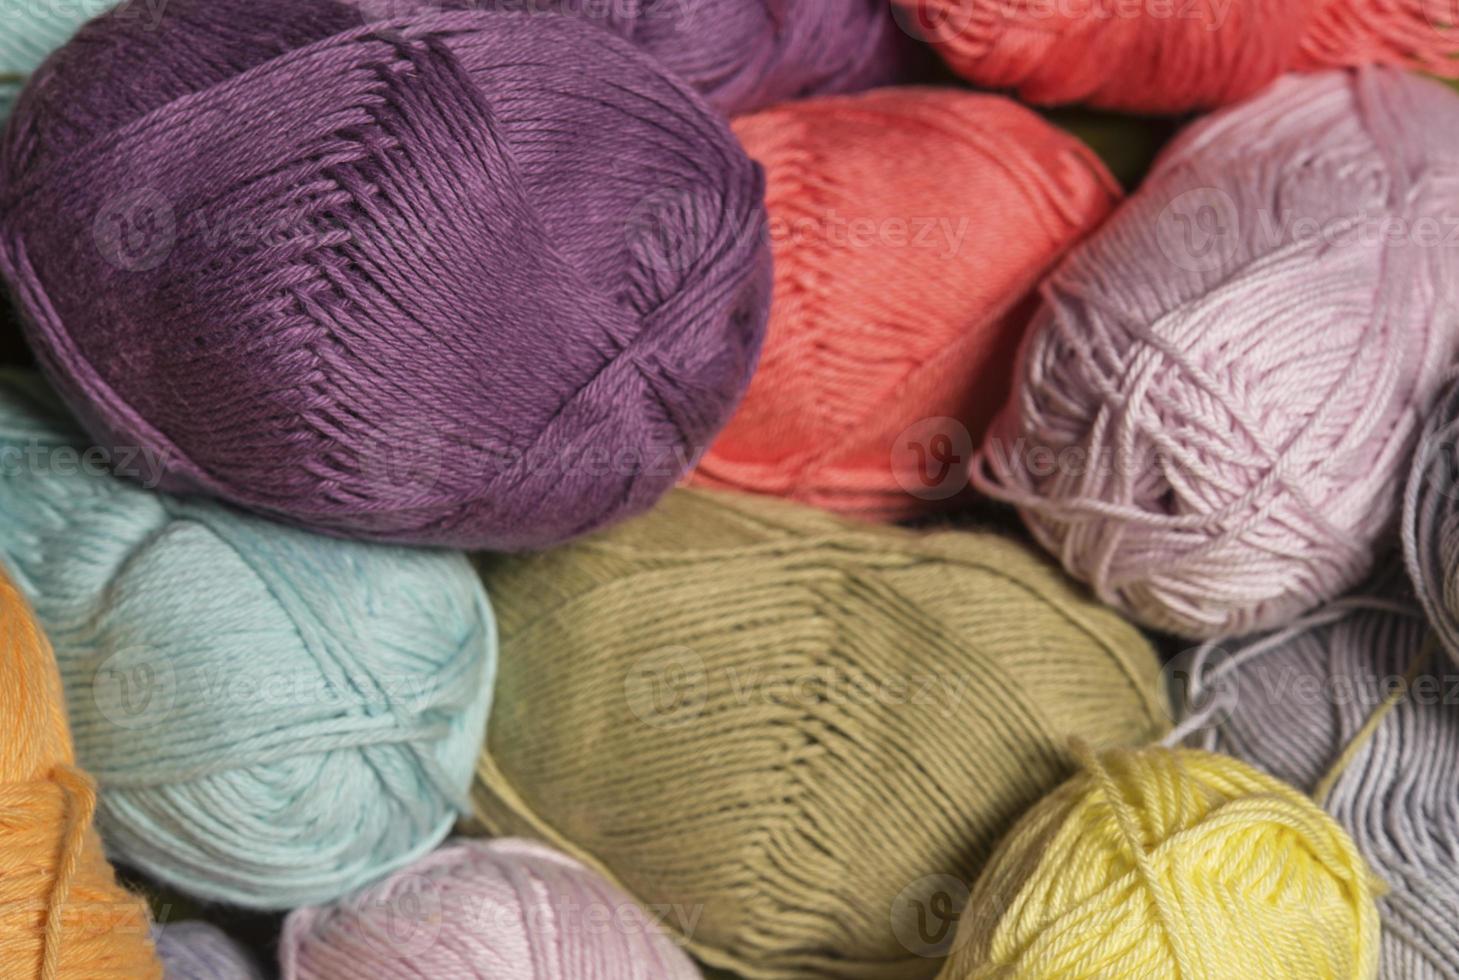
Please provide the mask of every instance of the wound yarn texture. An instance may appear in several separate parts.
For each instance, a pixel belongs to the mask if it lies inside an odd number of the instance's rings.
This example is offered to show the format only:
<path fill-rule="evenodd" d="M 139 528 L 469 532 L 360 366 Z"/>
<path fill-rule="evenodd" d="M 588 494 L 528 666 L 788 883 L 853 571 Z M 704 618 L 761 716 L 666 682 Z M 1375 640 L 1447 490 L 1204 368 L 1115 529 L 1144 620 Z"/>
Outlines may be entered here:
<path fill-rule="evenodd" d="M 0 125 L 7 118 L 27 76 L 53 51 L 64 43 L 82 23 L 112 6 L 117 0 L 77 0 L 63 3 L 30 2 L 9 4 L 0 12 Z"/>
<path fill-rule="evenodd" d="M 1401 534 L 1404 561 L 1416 595 L 1433 630 L 1452 662 L 1459 663 L 1459 468 L 1455 468 L 1459 457 L 1459 374 L 1453 374 L 1427 417 L 1412 461 L 1405 490 Z"/>
<path fill-rule="evenodd" d="M 1380 593 L 1342 599 L 1289 628 L 1222 649 L 1193 675 L 1194 703 L 1215 698 L 1219 723 L 1203 733 L 1204 745 L 1236 756 L 1305 791 L 1314 791 L 1351 743 L 1362 740 L 1321 802 L 1349 833 L 1388 891 L 1377 899 L 1382 925 L 1381 975 L 1387 980 L 1459 980 L 1459 930 L 1452 911 L 1459 906 L 1459 885 L 1453 874 L 1453 854 L 1459 850 L 1459 712 L 1453 701 L 1454 674 L 1443 658 L 1430 659 L 1415 678 L 1410 671 L 1423 652 L 1428 625 L 1401 572 Z M 1369 734 L 1363 731 L 1391 694 L 1398 698 Z"/>
<path fill-rule="evenodd" d="M 164 967 L 164 980 L 263 980 L 263 976 L 245 950 L 215 926 L 201 921 L 183 921 L 157 928 L 155 932 L 156 949 Z"/>
<path fill-rule="evenodd" d="M 1436 83 L 1386 69 L 1287 77 L 1254 100 L 1195 122 L 1167 149 L 1142 187 L 1044 283 L 1041 305 L 1020 352 L 1013 393 L 973 464 L 975 487 L 1016 506 L 1033 535 L 1099 597 L 1153 628 L 1195 638 L 1236 635 L 1282 625 L 1361 582 L 1393 529 L 1402 481 L 1424 412 L 1438 392 L 1459 336 L 1454 299 L 1459 252 L 1443 239 L 1459 218 L 1459 96 Z"/>
<path fill-rule="evenodd" d="M 938 980 L 1103 980 L 1119 978 L 1369 980 L 1376 976 L 1379 925 L 1367 868 L 1347 834 L 1303 793 L 1235 759 L 1192 749 L 1152 749 L 1086 754 L 1082 770 L 1023 817 L 982 871 L 960 923 L 957 941 Z"/>
<path fill-rule="evenodd" d="M 699 971 L 651 915 L 620 890 L 572 858 L 530 840 L 500 839 L 489 841 L 454 840 L 383 881 L 327 907 L 297 909 L 287 918 L 280 944 L 284 980 L 398 980 L 405 977 L 462 980 L 700 980 Z"/>
<path fill-rule="evenodd" d="M 687 944 L 700 959 L 754 980 L 816 976 L 884 980 L 931 977 L 939 955 L 918 935 L 915 897 L 938 875 L 968 879 L 1019 814 L 1074 770 L 1067 739 L 1074 734 L 1101 745 L 1143 744 L 1162 731 L 1168 719 L 1153 652 L 1139 633 L 1111 612 L 1088 602 L 1054 569 L 1017 542 L 983 532 L 918 533 L 845 521 L 811 508 L 750 495 L 683 490 L 669 495 L 650 514 L 571 546 L 531 557 L 481 556 L 479 566 L 499 614 L 505 656 L 475 794 L 478 819 L 489 831 L 542 838 L 604 872 L 646 905 L 697 911 Z"/>
<path fill-rule="evenodd" d="M 161 489 L 207 494 L 317 531 L 400 542 L 512 549 L 544 546 L 646 508 L 683 474 L 728 418 L 751 375 L 766 320 L 770 283 L 761 175 L 703 100 L 626 42 L 571 17 L 480 11 L 433 13 L 376 22 L 336 0 L 171 0 L 157 24 L 110 16 L 89 23 L 34 76 L 12 118 L 0 156 L 0 261 L 42 366 L 100 446 L 145 446 L 159 461 Z"/>
<path fill-rule="evenodd" d="M 1451 77 L 1459 73 L 1459 33 L 1448 8 L 1418 0 L 1199 0 L 1170 4 L 1060 4 L 1037 0 L 896 0 L 904 8 L 900 18 L 931 42 L 956 73 L 980 86 L 1013 90 L 1021 99 L 1040 104 L 1086 103 L 1110 109 L 1141 112 L 1179 112 L 1223 106 L 1251 97 L 1282 74 L 1375 64 L 1405 66 Z"/>
<path fill-rule="evenodd" d="M 577 0 L 533 0 L 530 10 L 558 12 L 590 21 L 632 42 L 702 94 L 711 106 L 730 116 L 751 112 L 772 104 L 822 94 L 855 91 L 894 82 L 911 60 L 911 40 L 893 18 L 891 4 L 877 0 L 627 0 L 606 3 Z M 519 0 L 351 0 L 364 10 L 379 16 L 397 16 L 429 9 L 524 9 Z"/>
<path fill-rule="evenodd" d="M 162 974 L 149 937 L 149 918 L 145 903 L 119 886 L 91 823 L 97 794 L 92 780 L 76 766 L 54 654 L 25 600 L 6 575 L 0 574 L 0 718 L 5 723 L 0 757 L 0 909 L 0 960 L 6 980 L 161 980 Z"/>
<path fill-rule="evenodd" d="M 444 838 L 464 806 L 474 761 L 481 745 L 495 667 L 495 626 L 479 580 L 462 555 L 339 541 L 285 527 L 206 501 L 152 493 L 107 473 L 55 399 L 33 374 L 0 373 L 0 555 L 54 641 L 79 758 L 99 783 L 98 825 L 113 856 L 193 896 L 259 909 L 328 901 L 422 855 Z M 110 462 L 122 470 L 136 463 L 120 455 Z"/>
<path fill-rule="evenodd" d="M 1019 339 L 1031 315 L 1030 299 L 1036 282 L 1061 254 L 1104 218 L 1119 196 L 1118 187 L 1089 148 L 1006 98 L 950 90 L 903 88 L 790 103 L 735 121 L 734 129 L 749 154 L 765 167 L 775 265 L 774 301 L 766 346 L 745 400 L 694 472 L 698 484 L 786 496 L 839 512 L 886 521 L 907 518 L 965 499 L 966 460 L 1004 399 Z"/>

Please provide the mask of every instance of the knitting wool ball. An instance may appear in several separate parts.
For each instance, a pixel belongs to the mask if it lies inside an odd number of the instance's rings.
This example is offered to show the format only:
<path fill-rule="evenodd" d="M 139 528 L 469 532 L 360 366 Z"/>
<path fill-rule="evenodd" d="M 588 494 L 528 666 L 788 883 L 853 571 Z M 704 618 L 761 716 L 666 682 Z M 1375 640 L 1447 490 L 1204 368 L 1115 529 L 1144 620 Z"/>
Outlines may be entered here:
<path fill-rule="evenodd" d="M 1405 564 L 1416 595 L 1438 639 L 1452 658 L 1459 662 L 1459 571 L 1459 375 L 1444 388 L 1427 418 L 1409 472 L 1405 493 L 1401 537 Z"/>
<path fill-rule="evenodd" d="M 1452 914 L 1459 902 L 1451 855 L 1459 849 L 1459 789 L 1454 776 L 1459 762 L 1459 711 L 1452 697 L 1455 679 L 1442 658 L 1424 659 L 1426 627 L 1422 611 L 1407 589 L 1387 588 L 1381 594 L 1343 599 L 1289 629 L 1233 647 L 1196 675 L 1196 682 L 1224 691 L 1226 703 L 1218 726 L 1205 731 L 1206 744 L 1230 753 L 1309 793 L 1328 782 L 1323 805 L 1349 833 L 1388 891 L 1377 899 L 1382 924 L 1381 975 L 1392 980 L 1450 980 L 1459 976 L 1459 929 Z"/>
<path fill-rule="evenodd" d="M 1111 612 L 1089 602 L 1055 570 L 1015 541 L 984 532 L 917 532 L 844 521 L 819 510 L 762 497 L 687 490 L 672 493 L 650 514 L 574 545 L 533 557 L 486 556 L 479 563 L 500 618 L 505 656 L 475 793 L 479 822 L 491 832 L 543 838 L 608 875 L 683 934 L 699 959 L 749 978 L 928 978 L 943 951 L 927 905 L 938 881 L 966 881 L 1017 816 L 1074 770 L 1067 740 L 1076 735 L 1103 746 L 1141 744 L 1160 733 L 1167 719 L 1154 653 L 1137 631 Z"/>
<path fill-rule="evenodd" d="M 635 44 L 697 90 L 712 107 L 731 115 L 751 112 L 771 104 L 822 94 L 849 92 L 892 83 L 911 63 L 911 41 L 892 16 L 892 6 L 880 0 L 798 0 L 788 3 L 765 0 L 351 0 L 375 15 L 412 13 L 424 9 L 491 9 L 562 13 L 597 24 Z"/>
<path fill-rule="evenodd" d="M 1347 834 L 1311 800 L 1284 783 L 1230 757 L 1189 749 L 1154 749 L 1086 754 L 1082 770 L 1030 811 L 1000 844 L 973 890 L 940 980 L 1017 976 L 1031 980 L 1101 980 L 1105 978 L 1276 977 L 1370 980 L 1376 976 L 1379 926 L 1368 870 Z"/>
<path fill-rule="evenodd" d="M 28 75 L 53 51 L 64 43 L 82 23 L 112 7 L 118 0 L 67 0 L 63 2 L 47 2 L 43 0 L 23 0 L 0 5 L 0 124 L 6 119 Z M 142 4 L 127 4 L 127 11 L 137 10 Z"/>
<path fill-rule="evenodd" d="M 156 929 L 156 950 L 163 964 L 165 980 L 262 980 L 262 975 L 246 952 L 223 932 L 210 924 L 199 921 L 184 921 Z"/>
<path fill-rule="evenodd" d="M 458 554 L 342 542 L 283 527 L 207 501 L 154 494 L 108 473 L 105 453 L 87 443 L 34 375 L 0 374 L 0 556 L 52 635 L 80 759 L 100 784 L 98 825 L 113 856 L 190 895 L 248 907 L 283 908 L 330 900 L 424 854 L 445 836 L 465 804 L 474 761 L 481 744 L 494 673 L 496 636 L 487 599 L 469 563 Z M 109 462 L 122 472 L 137 463 L 121 454 Z"/>
<path fill-rule="evenodd" d="M 1119 195 L 1114 181 L 1090 149 L 1007 99 L 959 91 L 907 88 L 792 103 L 735 121 L 735 131 L 751 155 L 765 167 L 775 265 L 774 302 L 764 354 L 744 402 L 694 474 L 699 484 L 787 496 L 840 512 L 884 520 L 903 519 L 955 501 L 966 485 L 966 461 L 1005 397 L 1018 341 L 1032 313 L 1028 301 L 1038 279 L 1062 253 L 1103 219 Z"/>
<path fill-rule="evenodd" d="M 954 71 L 977 85 L 1012 90 L 1022 99 L 1039 104 L 1085 103 L 1123 111 L 1176 112 L 1227 105 L 1249 97 L 1284 73 L 1376 64 L 1401 65 L 1449 76 L 1459 75 L 1459 36 L 1451 6 L 1442 0 L 1282 0 L 1273 4 L 1245 0 L 1201 0 L 1168 3 L 1163 0 L 1094 0 L 1076 3 L 1051 0 L 897 0 L 900 21 L 931 42 Z"/>
<path fill-rule="evenodd" d="M 454 841 L 383 881 L 328 907 L 298 909 L 287 918 L 280 945 L 284 980 L 393 980 L 408 976 L 455 978 L 462 980 L 699 980 L 700 974 L 656 919 L 619 889 L 568 856 L 530 840 Z"/>
<path fill-rule="evenodd" d="M 1388 70 L 1287 77 L 1255 100 L 1196 122 L 1167 149 L 1142 187 L 1046 281 L 1016 367 L 1013 393 L 973 463 L 973 483 L 982 491 L 1015 505 L 1035 537 L 1102 598 L 1153 628 L 1189 637 L 1237 635 L 1281 625 L 1362 581 L 1394 528 L 1401 481 L 1416 441 L 1419 416 L 1437 394 L 1459 335 L 1453 284 L 1459 276 L 1459 247 L 1450 239 L 1459 222 L 1459 96 L 1436 83 Z"/>
<path fill-rule="evenodd" d="M 9 579 L 0 574 L 0 716 L 5 722 L 0 741 L 0 828 L 0 955 L 6 980 L 160 980 L 162 973 L 149 938 L 149 918 L 145 903 L 119 886 L 92 825 L 97 793 L 89 776 L 76 767 L 59 677 L 52 651 L 24 599 Z"/>
<path fill-rule="evenodd" d="M 336 0 L 170 0 L 156 24 L 107 16 L 89 23 L 36 73 L 16 109 L 0 159 L 0 270 L 10 282 L 41 364 L 101 447 L 144 447 L 158 464 L 161 489 L 205 494 L 318 531 L 392 541 L 512 549 L 547 545 L 646 508 L 682 475 L 729 416 L 750 377 L 767 315 L 770 280 L 761 173 L 702 99 L 629 44 L 576 18 L 484 11 L 435 12 L 377 22 Z"/>

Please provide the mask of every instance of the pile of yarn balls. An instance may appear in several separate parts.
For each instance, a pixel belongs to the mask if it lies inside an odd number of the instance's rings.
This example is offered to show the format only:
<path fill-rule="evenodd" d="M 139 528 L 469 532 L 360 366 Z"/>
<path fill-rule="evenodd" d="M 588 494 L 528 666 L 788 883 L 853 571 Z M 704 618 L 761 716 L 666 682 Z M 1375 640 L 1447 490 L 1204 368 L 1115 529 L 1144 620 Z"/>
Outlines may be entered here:
<path fill-rule="evenodd" d="M 1345 0 L 1050 4 L 975 0 L 74 0 L 0 9 L 0 321 L 23 356 L 0 370 L 0 975 L 21 980 L 988 980 L 1459 979 L 1459 712 L 1459 92 L 1459 25 L 1436 5 Z"/>

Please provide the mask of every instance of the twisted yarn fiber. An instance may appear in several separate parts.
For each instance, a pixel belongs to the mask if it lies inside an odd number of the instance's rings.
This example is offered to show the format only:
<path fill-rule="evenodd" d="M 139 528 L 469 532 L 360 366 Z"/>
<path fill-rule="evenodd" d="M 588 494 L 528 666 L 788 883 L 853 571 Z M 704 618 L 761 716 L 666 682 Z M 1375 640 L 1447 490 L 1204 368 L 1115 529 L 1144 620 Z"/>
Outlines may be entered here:
<path fill-rule="evenodd" d="M 262 980 L 262 976 L 245 951 L 224 933 L 210 924 L 198 921 L 184 921 L 156 929 L 156 949 L 164 967 L 165 980 Z"/>
<path fill-rule="evenodd" d="M 285 980 L 399 980 L 410 977 L 468 980 L 699 980 L 700 975 L 685 954 L 632 899 L 575 860 L 542 845 L 527 840 L 455 841 L 381 882 L 328 907 L 298 909 L 287 918 L 280 947 Z"/>
<path fill-rule="evenodd" d="M 1248 98 L 1282 74 L 1375 64 L 1407 66 L 1451 77 L 1459 75 L 1459 35 L 1450 6 L 1421 0 L 1199 0 L 1171 3 L 1154 0 L 1094 0 L 1085 4 L 1034 0 L 897 0 L 923 27 L 934 45 L 954 71 L 978 85 L 1014 90 L 1023 100 L 1044 104 L 1082 102 L 1106 108 L 1144 112 L 1175 112 L 1226 105 Z"/>
<path fill-rule="evenodd" d="M 1389 586 L 1378 596 L 1342 599 L 1291 628 L 1244 644 L 1193 674 L 1198 691 L 1218 691 L 1225 706 L 1220 726 L 1206 732 L 1206 744 L 1237 756 L 1304 790 L 1315 791 L 1350 747 L 1354 750 L 1321 802 L 1343 826 L 1389 889 L 1378 901 L 1382 925 L 1381 975 L 1392 980 L 1456 980 L 1459 976 L 1459 931 L 1453 912 L 1459 905 L 1459 885 L 1453 873 L 1454 853 L 1459 850 L 1459 779 L 1459 713 L 1452 699 L 1453 677 L 1428 663 L 1416 678 L 1410 673 L 1423 649 L 1427 625 L 1409 590 Z M 1388 697 L 1396 693 L 1391 709 L 1369 728 Z"/>
<path fill-rule="evenodd" d="M 205 493 L 320 531 L 388 540 L 512 549 L 546 545 L 645 508 L 676 481 L 730 415 L 751 374 L 768 310 L 769 272 L 760 173 L 701 99 L 628 44 L 574 18 L 486 12 L 433 13 L 368 24 L 361 10 L 330 0 L 172 0 L 155 28 L 114 17 L 91 22 L 34 77 L 11 122 L 0 165 L 0 269 L 11 282 L 40 361 L 100 445 L 145 447 L 162 455 L 162 489 Z"/>
<path fill-rule="evenodd" d="M 148 937 L 148 916 L 145 904 L 118 885 L 91 824 L 97 794 L 89 776 L 76 768 L 54 658 L 25 601 L 9 580 L 0 574 L 0 721 L 3 725 L 3 749 L 0 753 L 0 960 L 6 980 L 161 980 L 161 971 Z"/>
<path fill-rule="evenodd" d="M 553 10 L 591 21 L 634 43 L 702 94 L 710 105 L 731 116 L 751 112 L 776 103 L 822 94 L 849 92 L 892 83 L 909 61 L 911 42 L 892 17 L 890 4 L 877 0 L 530 0 L 352 0 L 363 9 L 379 15 L 412 13 L 424 9 Z"/>
<path fill-rule="evenodd" d="M 1459 375 L 1452 375 L 1425 421 L 1406 484 L 1401 535 L 1405 564 L 1416 594 L 1438 639 L 1453 660 L 1459 663 L 1459 451 Z"/>
<path fill-rule="evenodd" d="M 506 654 L 474 801 L 488 830 L 541 837 L 606 873 L 649 907 L 676 910 L 696 956 L 747 978 L 926 978 L 936 972 L 938 952 L 918 937 L 918 903 L 905 900 L 935 875 L 970 876 L 1014 818 L 1073 770 L 1067 736 L 1079 735 L 1101 745 L 1141 744 L 1163 729 L 1166 717 L 1154 654 L 1139 633 L 1108 610 L 1083 600 L 1061 575 L 1015 542 L 984 533 L 917 533 L 846 522 L 810 508 L 747 495 L 677 490 L 648 515 L 581 543 L 531 558 L 484 557 L 479 564 L 499 612 Z"/>
<path fill-rule="evenodd" d="M 966 457 L 1005 398 L 1017 342 L 1032 313 L 1027 301 L 1037 280 L 1063 251 L 1099 223 L 1118 197 L 1117 186 L 1092 151 L 1007 99 L 948 90 L 887 89 L 859 95 L 792 103 L 736 121 L 734 129 L 752 157 L 765 166 L 776 270 L 771 325 L 762 361 L 741 407 L 694 472 L 700 484 L 783 495 L 845 513 L 886 520 L 908 518 L 950 500 L 965 486 Z M 910 428 L 928 418 L 946 418 L 953 433 Z M 947 447 L 927 458 L 939 435 Z"/>
<path fill-rule="evenodd" d="M 0 381 L 0 552 L 55 642 L 80 758 L 102 788 L 97 820 L 114 856 L 191 895 L 249 907 L 284 908 L 332 899 L 425 853 L 446 835 L 464 802 L 485 724 L 495 666 L 495 626 L 478 578 L 460 555 L 341 542 L 290 529 L 212 503 L 157 495 L 76 462 L 84 439 L 35 377 L 8 371 Z"/>
<path fill-rule="evenodd" d="M 1017 506 L 1033 535 L 1100 596 L 1151 627 L 1190 637 L 1237 635 L 1283 624 L 1362 581 L 1393 525 L 1398 495 L 1393 492 L 1416 440 L 1420 416 L 1437 393 L 1456 345 L 1453 285 L 1459 272 L 1459 245 L 1449 239 L 1459 217 L 1459 98 L 1439 84 L 1395 72 L 1376 70 L 1286 78 L 1257 99 L 1194 124 L 1167 150 L 1142 188 L 1050 277 L 1020 355 L 1013 395 L 973 463 L 974 486 Z"/>
<path fill-rule="evenodd" d="M 1102 980 L 1106 978 L 1367 980 L 1376 976 L 1379 926 L 1366 867 L 1346 833 L 1312 801 L 1289 786 L 1230 757 L 1189 749 L 1153 749 L 1086 754 L 1081 771 L 1030 811 L 1000 845 L 974 889 L 940 980 L 1011 977 L 1045 980 Z"/>
<path fill-rule="evenodd" d="M 83 22 L 113 6 L 118 0 L 69 0 L 59 3 L 42 0 L 25 0 L 0 5 L 0 124 L 8 117 L 26 77 L 53 51 L 64 43 Z"/>

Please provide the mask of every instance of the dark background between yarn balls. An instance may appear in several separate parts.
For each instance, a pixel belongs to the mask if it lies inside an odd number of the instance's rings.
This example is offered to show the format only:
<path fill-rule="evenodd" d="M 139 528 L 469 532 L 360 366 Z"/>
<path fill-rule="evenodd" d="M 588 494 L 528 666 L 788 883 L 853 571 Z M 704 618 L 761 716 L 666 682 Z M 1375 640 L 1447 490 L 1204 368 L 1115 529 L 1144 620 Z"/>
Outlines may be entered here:
<path fill-rule="evenodd" d="M 33 356 L 24 340 L 18 315 L 8 297 L 0 291 L 0 366 L 31 366 L 34 362 Z"/>

